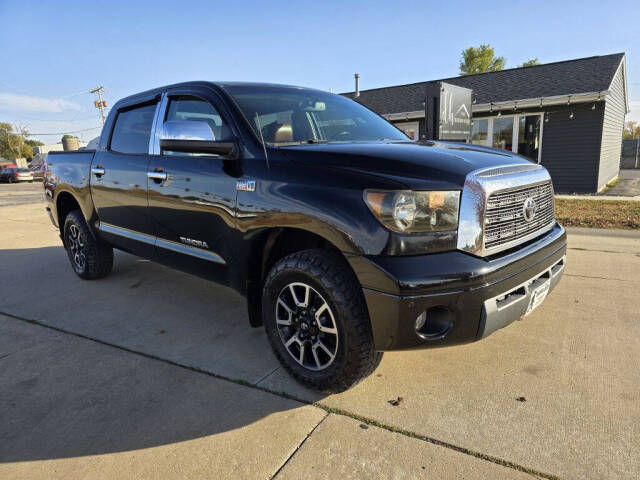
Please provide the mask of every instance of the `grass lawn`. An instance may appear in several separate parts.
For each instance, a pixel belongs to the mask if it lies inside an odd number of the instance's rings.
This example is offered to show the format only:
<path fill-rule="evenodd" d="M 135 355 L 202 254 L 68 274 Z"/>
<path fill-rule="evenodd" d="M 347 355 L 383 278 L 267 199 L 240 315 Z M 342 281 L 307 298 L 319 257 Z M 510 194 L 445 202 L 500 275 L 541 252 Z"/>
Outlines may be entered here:
<path fill-rule="evenodd" d="M 555 205 L 556 217 L 559 223 L 565 226 L 603 228 L 636 229 L 640 229 L 640 202 L 624 201 L 587 200 L 555 199 Z"/>

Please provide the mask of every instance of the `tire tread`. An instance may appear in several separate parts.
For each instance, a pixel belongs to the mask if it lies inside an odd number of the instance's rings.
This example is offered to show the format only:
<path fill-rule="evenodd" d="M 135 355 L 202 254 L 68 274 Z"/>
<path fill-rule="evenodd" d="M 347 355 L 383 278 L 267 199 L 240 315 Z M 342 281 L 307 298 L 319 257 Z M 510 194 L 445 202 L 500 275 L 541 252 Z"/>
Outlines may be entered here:
<path fill-rule="evenodd" d="M 80 210 L 73 210 L 66 215 L 64 223 L 63 236 L 66 240 L 66 233 L 71 222 L 76 225 L 83 235 L 85 239 L 85 248 L 86 266 L 84 272 L 80 272 L 73 266 L 73 262 L 65 241 L 65 248 L 72 263 L 72 267 L 77 275 L 86 280 L 90 280 L 103 278 L 111 272 L 113 265 L 113 248 L 109 245 L 99 241 L 92 234 L 86 221 Z"/>
<path fill-rule="evenodd" d="M 297 381 L 312 388 L 335 391 L 344 391 L 368 376 L 376 369 L 384 354 L 375 350 L 371 325 L 359 282 L 344 260 L 337 253 L 318 249 L 297 252 L 285 257 L 275 264 L 265 280 L 265 287 L 279 275 L 288 270 L 302 271 L 310 274 L 330 291 L 333 296 L 332 300 L 345 312 L 344 324 L 347 341 L 346 364 L 335 376 L 328 380 L 320 380 L 302 375 L 289 366 L 289 358 L 284 359 L 279 351 L 274 345 L 272 335 L 268 335 L 273 350 L 280 362 Z M 263 307 L 263 315 L 268 310 Z M 269 322 L 264 322 L 266 327 Z"/>

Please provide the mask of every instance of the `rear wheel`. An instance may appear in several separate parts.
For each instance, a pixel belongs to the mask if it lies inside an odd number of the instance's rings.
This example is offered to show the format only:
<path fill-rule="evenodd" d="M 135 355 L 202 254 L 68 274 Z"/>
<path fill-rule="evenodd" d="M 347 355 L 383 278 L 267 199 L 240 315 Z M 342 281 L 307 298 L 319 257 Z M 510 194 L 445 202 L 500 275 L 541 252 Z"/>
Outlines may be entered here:
<path fill-rule="evenodd" d="M 275 355 L 292 376 L 305 385 L 321 390 L 344 391 L 374 371 L 382 359 L 382 353 L 374 350 L 372 331 L 361 290 L 356 278 L 338 254 L 321 250 L 306 250 L 285 257 L 274 266 L 266 279 L 263 295 L 263 319 L 267 335 Z"/>
<path fill-rule="evenodd" d="M 102 278 L 109 274 L 113 265 L 113 251 L 112 247 L 103 243 L 98 241 L 91 233 L 87 224 L 80 210 L 74 210 L 67 215 L 64 222 L 63 233 L 64 245 L 73 269 L 78 276 L 86 280 Z"/>

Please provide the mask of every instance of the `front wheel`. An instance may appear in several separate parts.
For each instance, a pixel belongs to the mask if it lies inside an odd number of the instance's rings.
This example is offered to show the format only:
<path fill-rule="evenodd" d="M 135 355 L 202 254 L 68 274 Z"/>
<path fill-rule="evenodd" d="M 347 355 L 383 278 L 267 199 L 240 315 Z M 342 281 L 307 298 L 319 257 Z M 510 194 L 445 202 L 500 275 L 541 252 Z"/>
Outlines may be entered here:
<path fill-rule="evenodd" d="M 73 269 L 78 276 L 87 280 L 102 278 L 109 274 L 113 265 L 113 251 L 112 247 L 98 241 L 92 234 L 80 210 L 74 210 L 67 215 L 64 222 L 63 233 L 64 245 Z"/>
<path fill-rule="evenodd" d="M 337 253 L 320 250 L 307 250 L 284 257 L 272 268 L 265 282 L 263 294 L 263 320 L 266 332 L 275 355 L 281 363 L 294 378 L 307 386 L 321 390 L 344 391 L 372 373 L 381 361 L 382 353 L 375 351 L 370 321 L 360 286 L 347 264 Z"/>

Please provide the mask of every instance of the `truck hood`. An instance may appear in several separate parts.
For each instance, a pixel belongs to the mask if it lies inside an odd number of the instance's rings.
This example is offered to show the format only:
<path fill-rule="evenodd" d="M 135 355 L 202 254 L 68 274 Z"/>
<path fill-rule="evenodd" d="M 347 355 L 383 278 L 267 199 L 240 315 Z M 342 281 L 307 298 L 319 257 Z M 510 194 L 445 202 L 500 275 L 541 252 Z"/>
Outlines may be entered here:
<path fill-rule="evenodd" d="M 309 144 L 281 147 L 281 149 L 290 160 L 298 162 L 369 175 L 373 174 L 397 181 L 412 189 L 447 188 L 459 188 L 463 186 L 467 174 L 472 171 L 484 168 L 499 166 L 531 163 L 524 158 L 512 153 L 480 146 L 441 142 L 385 141 L 387 142 L 368 142 Z"/>

